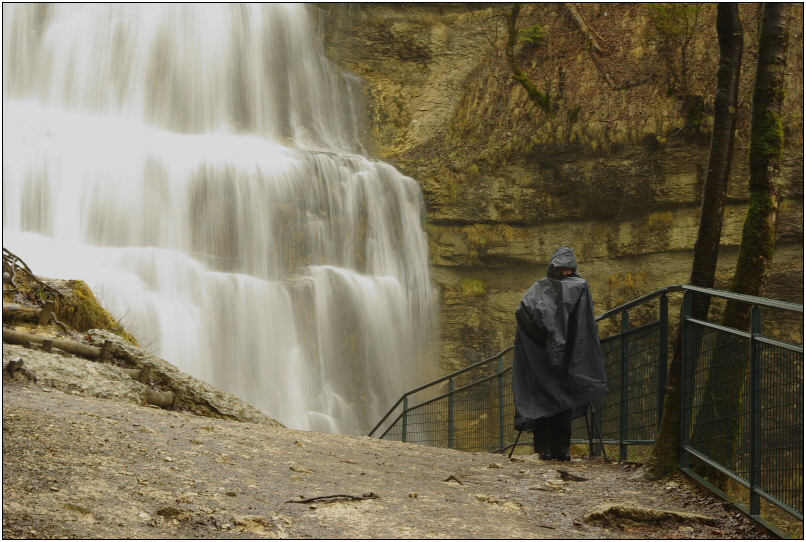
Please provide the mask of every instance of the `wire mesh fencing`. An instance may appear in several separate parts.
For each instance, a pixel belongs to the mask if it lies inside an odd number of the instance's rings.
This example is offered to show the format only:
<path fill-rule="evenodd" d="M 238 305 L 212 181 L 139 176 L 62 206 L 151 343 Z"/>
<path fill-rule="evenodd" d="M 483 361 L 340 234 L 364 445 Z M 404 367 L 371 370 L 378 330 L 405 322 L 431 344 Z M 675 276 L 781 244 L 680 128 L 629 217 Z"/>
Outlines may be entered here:
<path fill-rule="evenodd" d="M 386 439 L 468 451 L 488 451 L 502 449 L 516 437 L 516 433 L 512 424 L 514 409 L 511 387 L 512 369 L 511 346 L 499 354 L 405 394 L 370 434 Z M 409 406 L 414 393 L 436 396 Z"/>
<path fill-rule="evenodd" d="M 378 434 L 381 438 L 468 451 L 502 451 L 513 445 L 517 438 L 520 445 L 532 445 L 531 433 L 520 435 L 513 425 L 515 410 L 511 384 L 512 366 L 511 347 L 504 352 L 410 392 L 421 392 L 426 387 L 441 391 L 436 397 L 414 404 L 409 395 L 403 397 L 387 416 L 396 410 L 397 415 L 382 433 L 383 421 L 369 435 Z M 659 363 L 661 344 L 666 340 L 663 331 L 666 315 L 661 311 L 654 322 L 634 328 L 629 327 L 629 314 L 621 314 L 623 331 L 602 341 L 602 349 L 608 379 L 609 393 L 604 399 L 591 405 L 586 416 L 572 421 L 572 444 L 587 446 L 590 454 L 601 455 L 604 451 L 601 446 L 615 447 L 621 459 L 639 461 L 647 454 L 659 422 L 665 382 L 665 364 Z M 477 379 L 459 388 L 456 383 L 467 382 L 469 373 Z"/>
<path fill-rule="evenodd" d="M 749 339 L 728 334 L 702 325 L 690 324 L 688 343 L 690 372 L 688 378 L 691 387 L 689 408 L 691 424 L 688 433 L 690 446 L 707 457 L 713 462 L 745 479 L 749 477 L 750 468 L 749 431 L 750 409 L 748 377 L 750 371 L 742 368 L 749 355 Z"/>
<path fill-rule="evenodd" d="M 764 345 L 761 358 L 761 388 L 759 449 L 761 474 L 760 487 L 769 497 L 799 512 L 802 521 L 803 509 L 804 472 L 803 463 L 804 447 L 803 354 L 779 346 Z"/>
<path fill-rule="evenodd" d="M 602 341 L 602 349 L 609 388 L 609 394 L 599 402 L 598 410 L 601 416 L 602 429 L 601 436 L 605 444 L 618 446 L 618 455 L 621 460 L 642 461 L 647 453 L 646 447 L 653 443 L 660 419 L 659 404 L 663 398 L 664 379 L 659 370 L 658 357 L 660 326 L 658 321 L 627 331 Z"/>
<path fill-rule="evenodd" d="M 762 307 L 766 302 L 757 298 L 746 302 L 754 304 L 751 328 L 749 332 L 691 319 L 686 322 L 684 340 L 684 421 L 682 440 L 684 453 L 682 464 L 684 471 L 702 480 L 709 478 L 731 492 L 730 498 L 736 501 L 753 517 L 775 515 L 777 508 L 803 522 L 803 439 L 804 431 L 803 408 L 803 347 L 767 337 L 762 334 Z M 802 306 L 793 305 L 790 310 L 802 312 Z"/>
<path fill-rule="evenodd" d="M 724 299 L 738 299 L 755 304 L 754 329 L 748 332 L 690 319 L 683 313 L 683 383 L 682 470 L 697 478 L 689 458 L 707 466 L 725 480 L 734 481 L 744 494 L 731 502 L 748 501 L 747 512 L 759 519 L 773 507 L 803 521 L 803 346 L 784 341 L 780 327 L 773 330 L 778 339 L 762 336 L 760 306 L 775 312 L 774 322 L 798 320 L 789 316 L 781 320 L 780 311 L 799 313 L 802 328 L 802 306 L 689 286 L 670 286 L 605 313 L 597 321 L 612 319 L 603 327 L 615 332 L 601 340 L 609 391 L 608 395 L 590 405 L 589 414 L 572 422 L 572 443 L 588 445 L 591 455 L 617 455 L 620 460 L 643 462 L 649 456 L 663 413 L 669 351 L 669 292 L 697 292 Z M 499 354 L 405 394 L 370 434 L 381 438 L 468 451 L 504 452 L 516 443 L 530 446 L 531 438 L 514 430 L 514 404 L 512 394 L 512 346 Z M 631 311 L 640 316 L 631 322 Z M 431 398 L 414 401 L 424 394 Z M 709 481 L 698 479 L 716 489 Z"/>
<path fill-rule="evenodd" d="M 449 448 L 470 452 L 495 450 L 504 448 L 507 442 L 511 442 L 515 435 L 511 420 L 502 420 L 502 416 L 507 417 L 512 410 L 511 379 L 512 370 L 511 365 L 503 371 L 403 411 L 383 437 L 388 439 Z"/>

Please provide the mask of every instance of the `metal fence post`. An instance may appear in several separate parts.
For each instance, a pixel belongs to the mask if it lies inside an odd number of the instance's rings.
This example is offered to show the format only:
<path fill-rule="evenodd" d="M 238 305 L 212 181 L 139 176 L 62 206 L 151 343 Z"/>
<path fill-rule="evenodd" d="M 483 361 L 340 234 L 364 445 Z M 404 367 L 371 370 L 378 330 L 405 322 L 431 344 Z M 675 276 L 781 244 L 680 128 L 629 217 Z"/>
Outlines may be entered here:
<path fill-rule="evenodd" d="M 598 457 L 605 453 L 604 446 L 602 443 L 602 433 L 601 435 L 599 424 L 596 417 L 596 412 L 602 408 L 602 400 L 598 399 L 590 404 L 591 414 L 591 421 L 593 428 L 593 432 L 592 439 L 594 440 L 593 455 L 594 457 Z"/>
<path fill-rule="evenodd" d="M 455 448 L 455 418 L 454 387 L 454 378 L 449 378 L 449 398 L 448 427 L 448 448 L 452 449 Z"/>
<path fill-rule="evenodd" d="M 665 398 L 665 390 L 667 381 L 669 345 L 668 340 L 668 311 L 669 303 L 667 294 L 663 294 L 660 299 L 659 332 L 659 355 L 658 378 L 657 424 L 659 429 L 662 420 Z"/>
<path fill-rule="evenodd" d="M 629 377 L 628 379 L 630 348 L 628 332 L 630 328 L 630 318 L 629 311 L 622 311 L 622 323 L 621 376 L 621 409 L 619 435 L 619 456 L 622 461 L 627 460 L 627 446 L 624 442 L 627 438 L 628 427 L 627 426 L 629 411 Z"/>
<path fill-rule="evenodd" d="M 751 311 L 750 366 L 750 456 L 751 466 L 749 475 L 750 495 L 750 516 L 758 516 L 761 512 L 761 499 L 758 491 L 761 485 L 762 477 L 761 452 L 761 390 L 762 386 L 761 379 L 761 343 L 755 338 L 762 333 L 761 308 L 756 304 Z"/>
<path fill-rule="evenodd" d="M 683 312 L 680 324 L 682 327 L 682 361 L 681 420 L 681 456 L 680 463 L 682 468 L 690 468 L 690 455 L 687 450 L 690 440 L 691 410 L 691 364 L 692 360 L 691 327 L 687 320 L 692 315 L 692 292 L 686 291 L 684 295 L 683 304 Z"/>
<path fill-rule="evenodd" d="M 499 403 L 499 447 L 503 449 L 506 446 L 505 441 L 505 412 L 504 414 L 505 406 L 504 387 L 503 376 L 504 364 L 503 357 L 498 357 L 498 373 Z"/>
<path fill-rule="evenodd" d="M 404 396 L 403 401 L 402 426 L 402 435 L 401 439 L 403 443 L 407 442 L 407 427 L 408 405 L 408 396 Z"/>

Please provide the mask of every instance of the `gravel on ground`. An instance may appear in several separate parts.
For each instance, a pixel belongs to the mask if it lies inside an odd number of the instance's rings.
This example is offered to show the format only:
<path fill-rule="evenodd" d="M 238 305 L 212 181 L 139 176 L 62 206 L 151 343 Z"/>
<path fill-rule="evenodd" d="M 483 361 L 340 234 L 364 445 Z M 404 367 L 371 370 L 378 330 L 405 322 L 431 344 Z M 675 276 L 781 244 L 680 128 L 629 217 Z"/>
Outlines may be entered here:
<path fill-rule="evenodd" d="M 570 463 L 539 460 L 536 456 L 471 453 L 361 437 L 328 434 L 210 418 L 128 403 L 118 399 L 83 396 L 81 392 L 30 380 L 19 375 L 3 378 L 3 538 L 314 538 L 499 539 L 768 538 L 767 534 L 738 511 L 714 497 L 702 495 L 682 478 L 654 483 L 629 479 L 633 465 L 576 457 Z M 648 519 L 617 511 L 642 508 L 668 512 Z M 559 469 L 586 480 L 564 480 Z"/>

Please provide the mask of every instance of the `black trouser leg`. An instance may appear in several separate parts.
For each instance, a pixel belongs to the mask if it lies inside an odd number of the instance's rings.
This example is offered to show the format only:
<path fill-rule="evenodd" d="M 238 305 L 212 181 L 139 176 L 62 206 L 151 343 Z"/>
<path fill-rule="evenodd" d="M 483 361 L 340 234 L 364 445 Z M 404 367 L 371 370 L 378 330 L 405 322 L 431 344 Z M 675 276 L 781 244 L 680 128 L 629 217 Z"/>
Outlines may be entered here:
<path fill-rule="evenodd" d="M 551 418 L 540 418 L 534 422 L 535 426 L 533 431 L 534 441 L 534 453 L 546 453 L 550 455 L 553 443 L 553 439 L 550 420 Z"/>
<path fill-rule="evenodd" d="M 535 421 L 534 437 L 534 449 L 535 453 L 548 452 L 555 458 L 568 453 L 570 448 L 572 412 L 570 409 L 548 417 L 539 419 Z"/>
<path fill-rule="evenodd" d="M 570 449 L 572 413 L 572 410 L 568 409 L 549 418 L 551 425 L 551 432 L 553 441 L 551 449 L 552 456 L 556 458 L 569 453 Z"/>

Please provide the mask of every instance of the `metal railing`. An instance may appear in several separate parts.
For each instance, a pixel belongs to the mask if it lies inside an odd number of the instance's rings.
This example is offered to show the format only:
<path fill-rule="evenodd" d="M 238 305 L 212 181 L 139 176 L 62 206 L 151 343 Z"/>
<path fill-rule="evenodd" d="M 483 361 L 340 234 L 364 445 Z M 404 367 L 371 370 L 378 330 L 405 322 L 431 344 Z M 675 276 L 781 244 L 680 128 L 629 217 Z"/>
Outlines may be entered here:
<path fill-rule="evenodd" d="M 722 491 L 691 469 L 699 461 L 745 490 L 746 496 L 724 496 L 762 522 L 762 507 L 776 507 L 802 522 L 803 516 L 803 347 L 762 335 L 762 309 L 795 314 L 802 330 L 802 305 L 684 285 L 674 285 L 634 300 L 596 318 L 601 328 L 615 330 L 601 342 L 609 388 L 609 395 L 593 404 L 598 424 L 581 417 L 573 422 L 572 443 L 587 443 L 596 456 L 605 450 L 623 460 L 643 461 L 649 456 L 663 412 L 669 351 L 669 294 L 684 293 L 682 312 L 683 338 L 683 409 L 681 470 L 718 492 Z M 518 435 L 513 426 L 514 408 L 511 390 L 511 346 L 496 355 L 405 394 L 371 432 L 371 436 L 467 451 L 504 451 L 512 445 Z M 705 294 L 716 300 L 732 299 L 753 305 L 752 330 L 732 330 L 711 322 L 695 320 L 690 316 L 691 293 Z M 427 392 L 431 398 L 414 404 L 414 395 Z"/>
<path fill-rule="evenodd" d="M 804 306 L 749 296 L 742 296 L 706 289 L 688 287 L 683 304 L 683 397 L 681 470 L 724 496 L 760 522 L 775 507 L 803 522 L 803 441 L 804 429 L 803 408 L 803 346 L 764 336 L 762 326 L 762 311 L 770 309 L 802 315 Z M 706 293 L 716 298 L 732 299 L 751 305 L 751 322 L 749 331 L 730 328 L 691 317 L 692 292 Z M 737 489 L 728 495 L 700 474 L 703 468 L 731 482 Z"/>
<path fill-rule="evenodd" d="M 504 448 L 516 435 L 512 427 L 511 358 L 512 345 L 496 355 L 410 391 L 403 395 L 371 431 L 368 435 L 393 440 L 470 451 L 486 451 Z M 432 397 L 411 407 L 412 398 L 418 395 Z"/>
<path fill-rule="evenodd" d="M 518 435 L 513 425 L 514 405 L 511 389 L 512 368 L 511 351 L 515 347 L 511 346 L 496 355 L 410 391 L 403 395 L 370 432 L 368 436 L 468 451 L 501 451 L 512 445 Z M 634 306 L 644 304 L 665 293 L 661 290 L 600 316 L 597 321 L 616 315 L 621 317 L 622 332 L 602 340 L 602 348 L 609 385 L 609 395 L 593 404 L 596 420 L 580 418 L 572 423 L 572 444 L 589 444 L 592 454 L 601 455 L 601 444 L 617 446 L 620 459 L 639 460 L 643 457 L 627 451 L 635 445 L 646 447 L 652 444 L 661 417 L 666 377 L 666 363 L 667 349 L 658 345 L 667 343 L 668 305 L 664 294 L 659 314 L 654 322 L 631 329 L 629 311 Z M 531 445 L 531 441 L 521 438 L 519 445 Z M 422 401 L 414 400 L 418 395 L 432 397 Z"/>

